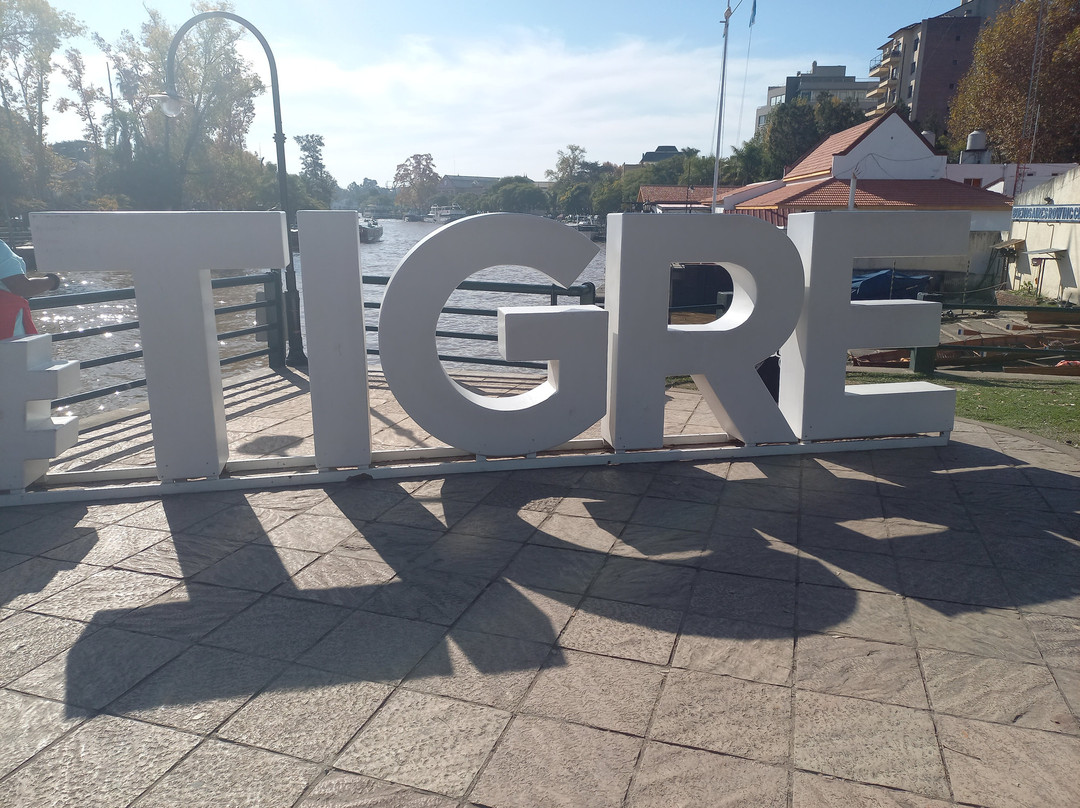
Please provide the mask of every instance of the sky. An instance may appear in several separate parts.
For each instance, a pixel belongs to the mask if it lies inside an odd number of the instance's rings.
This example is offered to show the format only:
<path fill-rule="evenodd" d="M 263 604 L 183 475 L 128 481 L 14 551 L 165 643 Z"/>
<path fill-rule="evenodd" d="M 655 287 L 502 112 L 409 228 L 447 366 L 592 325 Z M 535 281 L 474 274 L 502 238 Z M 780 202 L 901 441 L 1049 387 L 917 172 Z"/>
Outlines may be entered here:
<path fill-rule="evenodd" d="M 722 62 L 725 1 L 679 0 L 670 3 L 602 0 L 494 0 L 410 0 L 402 3 L 361 0 L 233 0 L 233 12 L 250 21 L 269 42 L 278 67 L 284 134 L 324 136 L 324 162 L 341 186 L 371 178 L 389 186 L 398 165 L 414 154 L 431 153 L 438 173 L 489 176 L 525 175 L 539 181 L 569 143 L 584 147 L 588 161 L 635 162 L 658 145 L 698 148 L 704 155 L 715 153 L 715 123 Z M 959 5 L 959 0 L 828 0 L 758 0 L 754 27 L 749 25 L 754 0 L 731 0 L 722 155 L 752 135 L 756 107 L 765 103 L 767 88 L 817 63 L 848 65 L 848 74 L 866 79 L 870 60 L 895 30 Z M 142 0 L 49 0 L 56 9 L 73 13 L 87 28 L 113 43 L 125 28 L 135 33 L 147 18 Z M 258 101 L 248 149 L 273 160 L 273 117 L 269 91 Z M 177 29 L 194 14 L 189 0 L 144 0 Z M 90 82 L 107 87 L 106 58 L 88 39 L 77 43 L 86 61 Z M 82 137 L 75 114 L 52 112 L 47 137 L 51 142 Z M 246 36 L 241 49 L 269 87 L 267 60 L 255 37 Z M 299 170 L 299 151 L 290 139 L 285 159 L 291 172 Z M 65 86 L 58 75 L 53 88 Z"/>

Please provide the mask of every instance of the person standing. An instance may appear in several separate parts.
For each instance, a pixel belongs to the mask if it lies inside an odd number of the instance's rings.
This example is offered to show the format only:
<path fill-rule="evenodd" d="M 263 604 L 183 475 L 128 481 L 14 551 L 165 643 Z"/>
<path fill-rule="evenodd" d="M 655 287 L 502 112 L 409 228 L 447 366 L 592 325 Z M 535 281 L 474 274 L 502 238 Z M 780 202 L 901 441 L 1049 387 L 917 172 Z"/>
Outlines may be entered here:
<path fill-rule="evenodd" d="M 27 278 L 25 263 L 22 258 L 15 254 L 5 242 L 0 241 L 0 339 L 24 336 L 38 333 L 31 319 L 28 298 L 58 289 L 61 282 L 60 276 L 54 273 L 49 273 L 40 278 Z"/>

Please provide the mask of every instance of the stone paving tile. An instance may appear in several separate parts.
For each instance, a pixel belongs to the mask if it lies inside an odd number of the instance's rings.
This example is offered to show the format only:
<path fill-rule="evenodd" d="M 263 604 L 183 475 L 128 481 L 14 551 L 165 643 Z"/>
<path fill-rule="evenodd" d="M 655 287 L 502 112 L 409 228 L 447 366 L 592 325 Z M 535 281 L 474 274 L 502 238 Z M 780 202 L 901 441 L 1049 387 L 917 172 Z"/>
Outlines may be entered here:
<path fill-rule="evenodd" d="M 513 510 L 523 509 L 535 511 L 552 512 L 560 500 L 572 492 L 568 485 L 557 485 L 541 482 L 532 482 L 511 476 L 507 479 L 502 481 L 482 500 L 483 505 L 507 508 Z M 574 469 L 574 474 L 580 474 Z"/>
<path fill-rule="evenodd" d="M 299 513 L 287 521 L 271 530 L 263 537 L 255 540 L 259 543 L 268 544 L 275 547 L 283 547 L 320 553 L 328 552 L 346 539 L 358 533 L 356 525 L 347 518 L 339 516 L 325 516 L 308 513 Z"/>
<path fill-rule="evenodd" d="M 302 568 L 318 558 L 316 554 L 304 551 L 248 544 L 244 546 L 192 577 L 196 582 L 267 592 L 286 582 Z"/>
<path fill-rule="evenodd" d="M 521 706 L 521 711 L 643 737 L 665 674 L 659 666 L 568 650 L 554 653 L 540 673 Z"/>
<path fill-rule="evenodd" d="M 785 763 L 788 759 L 791 728 L 791 693 L 788 688 L 692 671 L 673 670 L 669 675 L 655 712 L 650 734 L 654 739 L 772 763 Z"/>
<path fill-rule="evenodd" d="M 195 535 L 226 538 L 233 541 L 249 541 L 265 536 L 268 532 L 288 519 L 290 513 L 268 508 L 254 508 L 246 503 L 242 505 L 230 506 L 187 528 L 186 531 Z"/>
<path fill-rule="evenodd" d="M 633 523 L 661 527 L 667 527 L 691 531 L 706 531 L 710 529 L 716 513 L 716 507 L 712 504 L 680 501 L 652 496 L 642 497 L 630 520 Z"/>
<path fill-rule="evenodd" d="M 129 690 L 141 680 L 182 652 L 185 645 L 171 640 L 106 627 L 85 634 L 68 649 L 9 684 L 10 688 L 65 702 L 70 705 L 92 709 L 101 709 Z"/>
<path fill-rule="evenodd" d="M 529 539 L 530 543 L 565 549 L 587 550 L 605 553 L 611 549 L 624 526 L 620 523 L 558 513 L 554 513 L 543 522 L 540 527 Z"/>
<path fill-rule="evenodd" d="M 903 598 L 894 594 L 859 591 L 849 589 L 802 584 L 799 588 L 799 599 L 797 611 L 798 626 L 801 631 L 813 631 L 907 645 L 913 644 L 914 640 Z"/>
<path fill-rule="evenodd" d="M 167 535 L 160 531 L 116 525 L 108 525 L 66 544 L 43 553 L 45 557 L 100 566 L 111 566 L 161 541 Z"/>
<path fill-rule="evenodd" d="M 59 547 L 87 536 L 93 536 L 102 525 L 90 524 L 75 524 L 79 520 L 59 515 L 44 516 L 16 529 L 10 530 L 0 536 L 0 548 L 8 552 L 30 555 L 37 555 Z"/>
<path fill-rule="evenodd" d="M 902 557 L 947 562 L 956 562 L 970 565 L 989 566 L 993 565 L 980 534 L 957 531 L 935 531 L 928 533 L 921 532 L 913 522 L 909 521 L 901 529 L 900 520 L 889 520 L 890 534 L 893 539 L 890 546 L 897 557 Z"/>
<path fill-rule="evenodd" d="M 151 601 L 122 615 L 110 625 L 114 628 L 149 634 L 185 642 L 194 642 L 256 601 L 260 596 L 259 592 L 193 583 L 188 583 L 183 586 L 178 586 Z"/>
<path fill-rule="evenodd" d="M 798 566 L 798 577 L 800 582 L 820 585 L 880 592 L 894 593 L 900 590 L 900 579 L 897 569 L 897 562 L 892 556 L 876 553 L 860 552 L 829 548 L 804 547 L 799 551 Z"/>
<path fill-rule="evenodd" d="M 381 586 L 393 579 L 395 572 L 394 568 L 383 562 L 332 552 L 316 558 L 302 570 L 294 574 L 273 591 L 280 594 L 352 608 L 361 607 L 375 595 Z"/>
<path fill-rule="evenodd" d="M 948 799 L 949 793 L 933 724 L 929 712 L 863 700 L 797 690 L 795 699 L 794 764 L 798 768 L 869 783 L 903 789 L 927 796 Z"/>
<path fill-rule="evenodd" d="M 451 625 L 478 596 L 488 584 L 486 580 L 467 577 L 439 571 L 423 570 L 410 570 L 375 588 L 371 598 L 363 601 L 363 607 L 365 611 L 444 625 Z"/>
<path fill-rule="evenodd" d="M 622 557 L 642 559 L 691 566 L 696 566 L 701 561 L 709 536 L 702 532 L 635 524 L 630 524 L 623 529 L 615 543 L 610 550 L 611 555 Z"/>
<path fill-rule="evenodd" d="M 475 506 L 470 512 L 455 524 L 455 531 L 481 537 L 520 542 L 527 541 L 547 515 L 546 511 L 481 504 Z"/>
<path fill-rule="evenodd" d="M 346 772 L 333 771 L 311 787 L 297 804 L 297 808 L 457 808 L 459 802 L 443 796 L 423 792 L 407 787 Z"/>
<path fill-rule="evenodd" d="M 614 733 L 538 717 L 518 716 L 513 721 L 479 778 L 470 795 L 473 801 L 494 808 L 534 808 L 541 805 L 556 808 L 579 805 L 586 794 L 590 808 L 614 808 L 622 804 L 642 742 L 638 739 Z"/>
<path fill-rule="evenodd" d="M 695 615 L 687 615 L 681 630 L 672 663 L 676 667 L 780 685 L 789 684 L 793 665 L 794 633 L 792 629 L 769 626 L 764 624 Z"/>
<path fill-rule="evenodd" d="M 1025 620 L 1034 633 L 1043 657 L 1048 664 L 1057 667 L 1080 670 L 1080 618 L 1038 614 L 1027 615 Z"/>
<path fill-rule="evenodd" d="M 242 544 L 221 539 L 181 534 L 173 535 L 115 564 L 117 568 L 155 575 L 161 575 L 176 578 L 190 578 L 240 548 Z"/>
<path fill-rule="evenodd" d="M 72 563 L 42 558 L 32 558 L 0 573 L 0 604 L 14 610 L 27 608 L 71 586 L 100 571 L 100 567 Z"/>
<path fill-rule="evenodd" d="M 377 522 L 359 525 L 357 534 L 343 540 L 333 551 L 335 555 L 346 555 L 387 564 L 396 569 L 406 566 L 444 535 L 443 530 L 431 530 Z"/>
<path fill-rule="evenodd" d="M 681 616 L 679 612 L 634 604 L 587 598 L 581 604 L 558 640 L 561 647 L 663 665 L 668 663 L 676 638 Z"/>
<path fill-rule="evenodd" d="M 651 742 L 646 744 L 639 768 L 635 774 L 626 803 L 627 808 L 669 808 L 673 806 L 709 806 L 713 808 L 737 808 L 751 805 L 761 808 L 787 808 L 788 775 L 785 769 L 739 758 L 659 743 Z"/>
<path fill-rule="evenodd" d="M 920 646 L 1024 662 L 1041 662 L 1042 658 L 1031 631 L 1017 611 L 983 608 L 967 611 L 961 606 L 944 602 L 909 599 L 907 603 L 914 632 Z"/>
<path fill-rule="evenodd" d="M 478 578 L 492 579 L 498 576 L 501 571 L 522 548 L 519 543 L 461 534 L 451 531 L 438 540 L 434 544 L 412 560 L 409 569 L 429 569 Z"/>
<path fill-rule="evenodd" d="M 444 637 L 446 628 L 428 623 L 365 612 L 355 612 L 297 660 L 301 664 L 354 677 L 365 681 L 397 683 Z"/>
<path fill-rule="evenodd" d="M 584 593 L 605 562 L 605 557 L 600 554 L 533 544 L 526 544 L 517 554 L 503 572 L 504 578 L 529 588 L 537 587 L 579 594 Z"/>
<path fill-rule="evenodd" d="M 838 519 L 820 516 L 802 515 L 798 521 L 798 546 L 809 548 L 818 547 L 859 552 L 891 554 L 888 525 L 885 519 L 874 517 L 851 519 Z"/>
<path fill-rule="evenodd" d="M 318 515 L 341 516 L 354 521 L 370 521 L 378 518 L 406 496 L 402 490 L 389 490 L 363 484 L 334 487 L 328 489 L 329 497 L 310 509 L 309 513 Z"/>
<path fill-rule="evenodd" d="M 713 534 L 701 560 L 701 566 L 705 569 L 738 574 L 791 581 L 796 580 L 798 561 L 798 551 L 793 543 L 769 540 L 754 532 L 738 536 L 719 534 Z"/>
<path fill-rule="evenodd" d="M 765 511 L 757 509 L 728 506 L 719 506 L 711 529 L 711 533 L 740 537 L 758 536 L 763 539 L 781 541 L 791 544 L 796 543 L 798 536 L 799 518 L 797 514 Z"/>
<path fill-rule="evenodd" d="M 208 733 L 219 725 L 282 670 L 284 663 L 250 656 L 223 649 L 195 646 L 154 673 L 111 705 L 110 709 L 114 712 L 156 723 L 200 733 Z"/>
<path fill-rule="evenodd" d="M 694 570 L 685 567 L 629 558 L 610 556 L 588 591 L 591 596 L 611 600 L 615 600 L 668 609 L 684 609 L 688 602 L 692 585 L 696 574 Z"/>
<path fill-rule="evenodd" d="M 511 716 L 506 712 L 443 697 L 399 689 L 388 700 L 335 761 L 335 767 L 456 797 L 462 796 L 495 745 Z"/>
<path fill-rule="evenodd" d="M 487 588 L 462 616 L 456 627 L 468 630 L 518 638 L 543 643 L 553 643 L 570 619 L 581 597 L 574 594 L 541 589 L 530 589 L 515 583 L 496 581 Z"/>
<path fill-rule="evenodd" d="M 677 501 L 703 503 L 714 505 L 718 503 L 725 484 L 724 479 L 708 476 L 668 475 L 660 474 L 653 479 L 645 493 L 649 497 L 659 497 Z"/>
<path fill-rule="evenodd" d="M 1080 580 L 1076 576 L 1058 575 L 1047 572 L 1032 572 L 1008 570 L 1000 571 L 1006 587 L 1012 598 L 1012 604 L 1027 612 L 1032 612 L 1080 618 Z"/>
<path fill-rule="evenodd" d="M 85 719 L 82 715 L 70 713 L 62 703 L 33 696 L 0 689 L 0 779 L 61 736 L 80 724 Z"/>
<path fill-rule="evenodd" d="M 293 804 L 309 782 L 321 772 L 319 766 L 287 756 L 216 740 L 208 739 L 153 786 L 137 803 L 142 808 L 174 808 L 179 805 L 188 808 L 216 808 L 223 805 L 256 805 L 262 808 L 287 808 Z"/>
<path fill-rule="evenodd" d="M 87 628 L 80 622 L 26 612 L 16 612 L 0 625 L 0 685 L 5 684 L 32 670 L 52 657 L 70 647 Z"/>
<path fill-rule="evenodd" d="M 907 792 L 860 784 L 822 775 L 796 771 L 794 775 L 792 808 L 945 808 L 955 803 L 916 795 Z"/>
<path fill-rule="evenodd" d="M 406 498 L 379 517 L 378 522 L 429 529 L 444 529 L 451 528 L 472 509 L 474 503 L 456 499 L 427 497 L 414 493 Z"/>
<path fill-rule="evenodd" d="M 194 747 L 199 740 L 196 736 L 121 718 L 102 715 L 89 721 L 36 756 L 20 769 L 0 782 L 0 803 L 7 808 L 65 808 L 72 806 L 91 808 L 129 804 Z"/>
<path fill-rule="evenodd" d="M 64 590 L 32 606 L 36 612 L 85 621 L 93 620 L 100 625 L 113 621 L 127 611 L 140 606 L 174 588 L 178 583 L 173 579 L 116 569 L 104 569 Z"/>
<path fill-rule="evenodd" d="M 993 806 L 1023 806 L 1030 807 L 1080 805 L 1080 782 L 1076 775 L 1080 768 L 1080 738 L 945 716 L 940 716 L 937 723 L 941 744 L 953 791 L 958 801 Z"/>
<path fill-rule="evenodd" d="M 799 489 L 782 484 L 764 484 L 760 481 L 735 481 L 729 480 L 722 492 L 718 502 L 721 507 L 745 508 L 776 512 L 796 513 L 800 503 Z M 732 469 L 738 464 L 733 464 Z"/>
<path fill-rule="evenodd" d="M 997 570 L 989 567 L 905 558 L 897 558 L 902 586 L 897 591 L 912 597 L 984 606 L 1012 607 L 1012 598 L 1005 589 L 1005 584 Z"/>
<path fill-rule="evenodd" d="M 266 596 L 203 638 L 202 644 L 238 651 L 242 653 L 290 661 L 312 646 L 327 633 L 343 621 L 350 612 L 342 607 L 290 598 Z"/>
<path fill-rule="evenodd" d="M 1059 686 L 1063 695 L 1077 717 L 1080 718 L 1080 670 L 1074 670 L 1052 667 L 1051 671 Z"/>
<path fill-rule="evenodd" d="M 415 496 L 433 500 L 449 500 L 477 504 L 507 476 L 505 472 L 491 472 L 474 474 L 456 475 L 430 480 L 422 480 L 414 492 Z"/>
<path fill-rule="evenodd" d="M 504 710 L 512 710 L 526 692 L 549 653 L 550 645 L 507 637 L 502 637 L 455 629 L 447 637 L 447 643 L 438 645 L 424 658 L 402 684 L 407 688 L 482 704 Z"/>
<path fill-rule="evenodd" d="M 816 634 L 806 634 L 799 637 L 796 646 L 796 684 L 799 688 L 922 709 L 928 708 L 917 656 L 913 648 L 855 638 L 833 637 Z"/>
<path fill-rule="evenodd" d="M 288 668 L 262 692 L 229 719 L 217 732 L 218 737 L 318 762 L 325 761 L 337 755 L 363 724 L 390 694 L 391 688 L 382 684 L 354 680 L 343 675 L 295 665 Z"/>
<path fill-rule="evenodd" d="M 1049 670 L 1041 665 L 1033 665 L 926 649 L 919 652 L 925 674 L 926 687 L 936 712 L 1017 726 L 1076 734 L 1080 731 Z"/>
<path fill-rule="evenodd" d="M 626 466 L 610 466 L 612 467 L 593 468 L 586 470 L 580 481 L 580 487 L 587 489 L 637 495 L 643 495 L 649 487 L 653 479 L 653 474 L 638 471 Z"/>
<path fill-rule="evenodd" d="M 695 580 L 689 608 L 692 613 L 715 617 L 722 617 L 785 627 L 793 626 L 795 615 L 795 582 L 785 581 L 702 570 Z"/>
<path fill-rule="evenodd" d="M 641 497 L 637 495 L 600 490 L 594 491 L 576 489 L 569 495 L 564 497 L 555 508 L 555 513 L 564 516 L 579 517 L 599 522 L 622 523 L 628 521 L 637 507 Z"/>
<path fill-rule="evenodd" d="M 0 572 L 29 560 L 32 556 L 16 553 L 11 553 L 0 550 Z"/>

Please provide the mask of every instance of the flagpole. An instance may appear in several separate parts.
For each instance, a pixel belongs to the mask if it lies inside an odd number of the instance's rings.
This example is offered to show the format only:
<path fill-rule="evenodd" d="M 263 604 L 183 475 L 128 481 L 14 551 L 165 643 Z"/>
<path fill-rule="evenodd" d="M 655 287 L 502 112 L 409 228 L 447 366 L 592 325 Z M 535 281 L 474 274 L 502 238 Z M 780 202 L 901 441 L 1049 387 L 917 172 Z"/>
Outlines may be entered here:
<path fill-rule="evenodd" d="M 724 93 L 725 89 L 729 23 L 732 12 L 729 0 L 727 6 L 724 17 L 722 66 L 721 75 L 717 119 L 717 138 L 714 162 L 714 172 L 712 193 L 711 212 L 716 214 L 722 139 L 723 114 L 724 106 Z"/>

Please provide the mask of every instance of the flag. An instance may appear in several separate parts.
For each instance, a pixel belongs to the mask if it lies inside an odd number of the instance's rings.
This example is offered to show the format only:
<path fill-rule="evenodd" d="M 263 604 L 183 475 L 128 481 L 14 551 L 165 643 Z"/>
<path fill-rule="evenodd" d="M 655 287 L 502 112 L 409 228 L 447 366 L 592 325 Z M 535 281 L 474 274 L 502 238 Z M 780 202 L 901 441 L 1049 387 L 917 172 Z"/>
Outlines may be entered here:
<path fill-rule="evenodd" d="M 754 25 L 756 17 L 756 0 L 753 0 L 751 12 L 750 16 L 749 27 L 751 27 Z"/>

